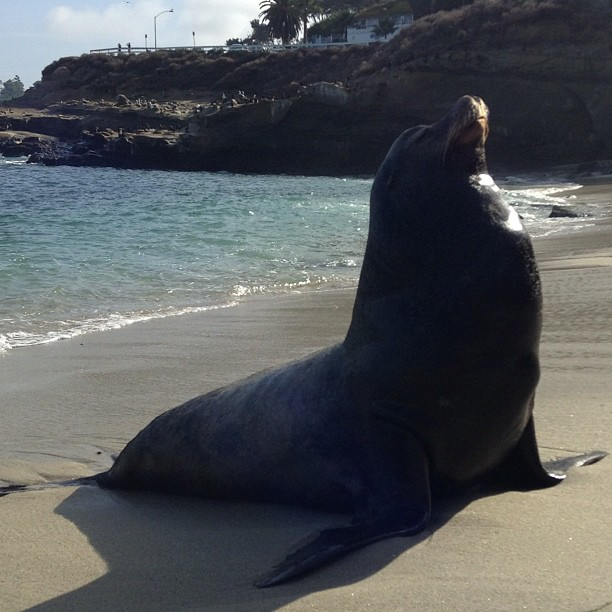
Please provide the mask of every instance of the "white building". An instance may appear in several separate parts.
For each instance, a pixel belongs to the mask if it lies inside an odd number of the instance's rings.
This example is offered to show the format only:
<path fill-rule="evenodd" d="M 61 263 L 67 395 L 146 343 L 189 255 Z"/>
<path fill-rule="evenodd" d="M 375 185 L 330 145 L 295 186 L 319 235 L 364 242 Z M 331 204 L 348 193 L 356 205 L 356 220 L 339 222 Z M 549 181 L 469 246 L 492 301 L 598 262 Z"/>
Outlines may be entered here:
<path fill-rule="evenodd" d="M 385 41 L 389 40 L 398 34 L 400 30 L 412 24 L 413 18 L 413 14 L 393 15 L 388 16 L 394 19 L 396 28 L 392 33 L 382 37 L 376 36 L 375 30 L 381 19 L 385 19 L 387 15 L 382 14 L 377 16 L 367 17 L 357 20 L 352 26 L 347 28 L 347 37 L 346 42 L 353 44 L 365 44 L 378 41 Z"/>

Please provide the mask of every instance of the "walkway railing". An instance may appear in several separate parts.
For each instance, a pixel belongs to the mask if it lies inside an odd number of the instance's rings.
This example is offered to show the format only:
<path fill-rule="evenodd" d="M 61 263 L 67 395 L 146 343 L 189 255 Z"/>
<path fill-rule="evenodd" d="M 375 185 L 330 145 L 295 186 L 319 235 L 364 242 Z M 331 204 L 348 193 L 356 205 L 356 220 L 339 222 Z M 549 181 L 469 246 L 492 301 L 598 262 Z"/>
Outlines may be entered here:
<path fill-rule="evenodd" d="M 315 43 L 311 44 L 295 43 L 283 45 L 247 45 L 235 44 L 227 46 L 222 45 L 204 46 L 185 46 L 163 47 L 137 47 L 131 46 L 128 51 L 127 46 L 96 49 L 91 49 L 88 53 L 95 54 L 115 55 L 148 53 L 158 51 L 183 51 L 187 50 L 203 52 L 216 51 L 225 53 L 230 52 L 273 52 L 287 50 L 291 50 L 321 48 L 355 45 L 355 43 L 339 42 L 332 42 L 328 43 Z"/>

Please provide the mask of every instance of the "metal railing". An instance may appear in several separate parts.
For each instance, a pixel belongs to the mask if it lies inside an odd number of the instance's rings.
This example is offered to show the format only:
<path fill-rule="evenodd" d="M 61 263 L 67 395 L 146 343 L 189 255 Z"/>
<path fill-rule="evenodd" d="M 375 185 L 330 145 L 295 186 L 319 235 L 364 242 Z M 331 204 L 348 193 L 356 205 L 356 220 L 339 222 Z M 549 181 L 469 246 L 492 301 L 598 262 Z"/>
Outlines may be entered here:
<path fill-rule="evenodd" d="M 131 46 L 129 49 L 122 46 L 120 50 L 117 46 L 108 48 L 92 49 L 88 52 L 92 54 L 119 55 L 126 55 L 148 53 L 159 51 L 185 51 L 189 50 L 202 52 L 215 51 L 226 53 L 231 52 L 274 52 L 286 50 L 292 50 L 322 48 L 346 46 L 364 44 L 369 44 L 367 43 L 330 42 L 328 43 L 309 43 L 305 44 L 301 43 L 260 45 L 247 45 L 237 44 L 229 45 L 195 46 L 151 47 L 137 47 Z"/>

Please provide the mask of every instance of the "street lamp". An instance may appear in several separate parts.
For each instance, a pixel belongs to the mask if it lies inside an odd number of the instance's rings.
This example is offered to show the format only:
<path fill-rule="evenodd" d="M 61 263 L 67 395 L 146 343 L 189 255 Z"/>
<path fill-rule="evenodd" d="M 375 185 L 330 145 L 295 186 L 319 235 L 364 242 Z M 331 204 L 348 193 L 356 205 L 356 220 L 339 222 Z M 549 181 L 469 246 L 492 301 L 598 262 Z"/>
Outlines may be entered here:
<path fill-rule="evenodd" d="M 154 16 L 154 47 L 156 51 L 157 49 L 157 45 L 156 26 L 156 21 L 159 16 L 165 13 L 172 13 L 174 9 L 168 9 L 170 10 L 165 10 Z"/>

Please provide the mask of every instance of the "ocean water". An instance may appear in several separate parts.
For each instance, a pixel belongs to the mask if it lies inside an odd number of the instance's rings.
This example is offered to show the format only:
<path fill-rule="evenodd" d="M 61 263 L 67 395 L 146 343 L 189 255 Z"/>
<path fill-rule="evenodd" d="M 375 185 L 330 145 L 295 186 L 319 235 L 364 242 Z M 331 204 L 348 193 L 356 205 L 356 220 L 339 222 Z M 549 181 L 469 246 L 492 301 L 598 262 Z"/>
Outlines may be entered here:
<path fill-rule="evenodd" d="M 280 293 L 356 285 L 368 230 L 368 204 L 371 179 L 240 175 L 59 167 L 55 168 L 26 164 L 24 159 L 0 159 L 0 352 L 122 326 L 138 321 L 214 308 L 229 307 L 255 293 Z M 546 219 L 553 204 L 571 206 L 571 200 L 553 196 L 556 191 L 578 187 L 573 184 L 536 184 L 515 176 L 503 187 L 510 202 L 515 205 L 533 235 L 577 230 L 601 215 L 596 206 L 577 219 Z"/>

